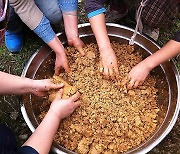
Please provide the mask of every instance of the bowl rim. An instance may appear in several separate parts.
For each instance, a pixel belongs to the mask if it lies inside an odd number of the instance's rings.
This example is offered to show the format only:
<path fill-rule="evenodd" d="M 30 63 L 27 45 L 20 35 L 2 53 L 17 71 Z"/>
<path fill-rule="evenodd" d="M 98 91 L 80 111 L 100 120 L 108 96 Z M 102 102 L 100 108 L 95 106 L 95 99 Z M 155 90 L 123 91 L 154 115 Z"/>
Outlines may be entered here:
<path fill-rule="evenodd" d="M 175 110 L 171 120 L 168 125 L 164 131 L 161 135 L 157 137 L 155 141 L 144 148 L 139 150 L 138 153 L 139 154 L 143 154 L 148 152 L 154 148 L 156 146 L 169 134 L 176 122 L 180 109 L 180 87 L 177 87 L 177 102 Z M 35 129 L 30 120 L 27 114 L 25 106 L 21 98 L 20 102 L 21 106 L 21 112 L 26 123 L 31 131 L 34 132 L 35 130 Z M 39 50 L 37 50 L 30 58 L 26 64 L 22 72 L 21 76 L 24 77 L 25 77 L 29 67 L 34 57 L 38 54 Z M 106 23 L 106 26 L 115 27 L 131 31 L 132 33 L 135 30 L 126 26 L 121 25 L 112 23 Z M 180 85 L 180 76 L 176 66 L 173 60 L 174 59 L 169 60 L 173 63 L 173 70 L 175 73 L 175 77 L 177 82 L 177 86 Z M 160 49 L 160 46 L 157 44 L 158 43 L 146 35 L 142 34 L 138 32 L 138 36 L 139 35 L 150 41 L 152 43 L 158 48 Z M 56 153 L 60 154 L 64 154 L 66 153 L 53 146 L 52 145 L 52 150 Z M 84 24 L 79 24 L 78 27 L 79 28 L 90 26 L 90 23 L 82 23 Z M 137 42 L 136 43 L 136 39 L 134 42 L 139 46 L 141 47 L 143 46 Z M 129 41 L 130 40 L 129 38 L 121 37 L 121 38 Z M 57 36 L 58 36 L 64 33 L 58 33 Z M 85 36 L 87 35 L 78 35 L 81 37 Z M 131 153 L 131 151 L 127 152 L 130 153 Z M 145 50 L 146 48 L 143 47 Z"/>

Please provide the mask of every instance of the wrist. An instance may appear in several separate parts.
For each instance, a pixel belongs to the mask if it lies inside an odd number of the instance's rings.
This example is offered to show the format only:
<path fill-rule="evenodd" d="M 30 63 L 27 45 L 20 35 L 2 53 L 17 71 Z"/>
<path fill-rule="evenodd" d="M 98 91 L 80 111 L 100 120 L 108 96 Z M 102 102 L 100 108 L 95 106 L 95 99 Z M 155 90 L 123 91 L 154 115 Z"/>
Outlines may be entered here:
<path fill-rule="evenodd" d="M 68 42 L 72 42 L 76 41 L 79 37 L 78 35 L 75 35 L 73 36 L 68 37 L 67 35 L 67 38 Z"/>
<path fill-rule="evenodd" d="M 102 46 L 99 46 L 99 51 L 100 53 L 107 52 L 113 52 L 113 50 L 111 46 L 111 44 L 106 44 Z"/>
<path fill-rule="evenodd" d="M 155 66 L 154 65 L 152 61 L 147 58 L 145 60 L 141 61 L 141 63 L 142 67 L 146 68 L 146 70 L 150 72 Z"/>
<path fill-rule="evenodd" d="M 67 40 L 74 40 L 78 38 L 79 37 L 77 28 L 76 30 L 74 29 L 73 31 L 73 28 L 70 32 L 70 30 L 66 32 Z"/>
<path fill-rule="evenodd" d="M 35 87 L 36 85 L 35 80 L 27 78 L 24 78 L 24 84 L 25 82 L 24 86 L 25 85 L 23 88 L 23 93 L 33 93 L 34 90 L 35 92 Z"/>
<path fill-rule="evenodd" d="M 64 23 L 65 31 L 67 38 L 71 38 L 78 37 L 78 25 L 77 27 L 78 23 L 77 16 L 76 17 L 77 13 L 78 12 L 67 12 L 72 15 L 67 15 L 63 14 L 64 19 Z M 72 24 L 69 24 L 70 23 Z"/>
<path fill-rule="evenodd" d="M 60 114 L 59 114 L 50 107 L 50 108 L 47 114 L 51 116 L 49 117 L 51 117 L 58 120 L 59 121 L 63 120 L 62 119 Z"/>
<path fill-rule="evenodd" d="M 77 11 L 70 11 L 68 12 L 63 12 L 63 15 L 66 16 L 72 16 L 73 18 L 73 16 L 77 18 Z"/>
<path fill-rule="evenodd" d="M 37 80 L 29 79 L 30 80 L 29 83 L 30 84 L 28 89 L 28 93 L 32 93 L 31 94 L 37 91 L 38 87 L 38 85 Z"/>
<path fill-rule="evenodd" d="M 48 46 L 51 47 L 52 50 L 57 54 L 64 53 L 64 47 L 60 41 L 56 35 L 55 38 L 46 44 L 50 45 Z"/>

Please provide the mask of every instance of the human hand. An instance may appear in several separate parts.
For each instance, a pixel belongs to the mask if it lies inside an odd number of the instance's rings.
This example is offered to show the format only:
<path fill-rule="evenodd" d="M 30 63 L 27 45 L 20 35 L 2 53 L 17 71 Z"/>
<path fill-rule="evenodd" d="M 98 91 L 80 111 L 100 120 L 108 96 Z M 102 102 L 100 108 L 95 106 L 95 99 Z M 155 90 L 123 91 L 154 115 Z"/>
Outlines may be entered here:
<path fill-rule="evenodd" d="M 63 89 L 60 89 L 56 95 L 56 96 L 50 107 L 50 112 L 54 112 L 60 119 L 60 120 L 66 117 L 67 117 L 72 114 L 75 109 L 80 105 L 80 104 L 81 103 L 76 100 L 78 99 L 80 95 L 79 92 L 77 92 L 72 96 L 68 98 L 64 99 L 62 99 L 63 91 Z"/>
<path fill-rule="evenodd" d="M 33 80 L 32 82 L 32 86 L 30 90 L 30 93 L 32 93 L 37 96 L 40 96 L 41 97 L 45 95 L 45 91 L 49 91 L 51 89 L 58 89 L 63 87 L 64 86 L 63 83 L 59 84 L 55 84 L 50 81 L 50 79 L 45 79 L 41 80 Z"/>
<path fill-rule="evenodd" d="M 70 12 L 66 13 L 68 14 L 64 13 L 63 14 L 64 24 L 66 36 L 67 36 L 68 44 L 70 46 L 74 46 L 81 54 L 83 56 L 85 55 L 83 50 L 83 46 L 85 46 L 81 39 L 79 38 L 78 33 L 78 24 L 77 11 L 74 11 Z"/>
<path fill-rule="evenodd" d="M 111 49 L 109 50 L 108 50 L 101 52 L 100 50 L 100 73 L 104 74 L 105 78 L 108 79 L 109 79 L 110 76 L 112 79 L 117 78 L 115 79 L 119 79 L 119 73 L 117 63 L 117 59 L 115 54 L 113 50 Z"/>
<path fill-rule="evenodd" d="M 143 61 L 141 62 L 132 68 L 127 77 L 124 78 L 122 82 L 122 85 L 124 85 L 128 83 L 127 89 L 136 88 L 139 86 L 137 85 L 142 85 L 142 84 L 148 75 L 150 71 L 151 70 L 147 67 L 146 66 L 143 62 Z"/>
<path fill-rule="evenodd" d="M 85 54 L 83 50 L 83 48 L 85 45 L 82 40 L 78 37 L 74 37 L 76 38 L 72 38 L 70 39 L 69 37 L 68 41 L 68 45 L 71 46 L 75 47 L 80 53 L 83 57 Z"/>
<path fill-rule="evenodd" d="M 67 73 L 68 72 L 70 71 L 68 63 L 67 57 L 65 52 L 60 52 L 62 53 L 56 53 L 55 69 L 55 75 L 59 75 L 61 67 L 63 67 Z"/>

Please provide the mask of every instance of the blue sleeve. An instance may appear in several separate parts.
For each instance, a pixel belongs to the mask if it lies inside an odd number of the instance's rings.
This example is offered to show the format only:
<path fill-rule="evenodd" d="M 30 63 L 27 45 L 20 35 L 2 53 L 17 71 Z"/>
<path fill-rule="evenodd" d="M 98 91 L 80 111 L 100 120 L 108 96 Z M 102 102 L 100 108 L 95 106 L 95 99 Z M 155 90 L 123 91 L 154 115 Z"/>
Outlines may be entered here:
<path fill-rule="evenodd" d="M 29 146 L 23 146 L 19 149 L 18 150 L 17 154 L 39 154 L 35 149 Z"/>
<path fill-rule="evenodd" d="M 85 3 L 85 11 L 88 17 L 89 18 L 90 18 L 99 14 L 106 12 L 106 9 L 104 7 L 105 0 L 86 0 Z"/>
<path fill-rule="evenodd" d="M 55 34 L 55 33 L 52 28 L 48 19 L 44 16 L 43 17 L 41 21 L 37 27 L 33 30 L 45 43 L 49 43 L 53 38 L 54 40 Z"/>
<path fill-rule="evenodd" d="M 78 0 L 58 0 L 59 2 L 59 7 L 61 8 L 62 12 L 70 12 L 77 11 L 78 4 Z"/>

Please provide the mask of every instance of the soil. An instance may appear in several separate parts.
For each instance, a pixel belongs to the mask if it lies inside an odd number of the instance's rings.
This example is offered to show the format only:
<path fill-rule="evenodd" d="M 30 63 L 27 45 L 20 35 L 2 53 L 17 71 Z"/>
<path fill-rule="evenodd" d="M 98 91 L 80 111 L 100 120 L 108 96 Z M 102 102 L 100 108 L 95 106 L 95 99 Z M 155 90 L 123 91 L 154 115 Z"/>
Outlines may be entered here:
<path fill-rule="evenodd" d="M 81 104 L 71 116 L 63 120 L 55 136 L 55 141 L 68 149 L 81 154 L 90 153 L 88 154 L 100 153 L 104 153 L 108 154 L 128 151 L 129 149 L 133 149 L 150 138 L 161 122 L 164 117 L 158 116 L 161 109 L 158 105 L 157 101 L 158 99 L 157 93 L 161 94 L 157 86 L 156 76 L 149 75 L 143 85 L 135 89 L 128 89 L 126 85 L 122 86 L 121 82 L 127 75 L 131 68 L 142 60 L 141 54 L 142 50 L 138 49 L 134 49 L 134 47 L 126 44 L 121 44 L 113 42 L 112 47 L 116 53 L 118 61 L 119 75 L 119 80 L 113 79 L 106 80 L 99 72 L 99 53 L 97 44 L 91 43 L 84 48 L 85 56 L 81 57 L 74 47 L 67 47 L 67 54 L 71 71 L 70 73 L 61 73 L 60 76 L 53 76 L 52 82 L 57 83 L 63 83 L 65 84 L 63 97 L 71 96 L 78 90 L 81 94 L 80 100 Z M 41 120 L 42 120 L 46 113 L 45 111 L 49 109 L 46 100 L 38 109 L 42 112 L 39 116 Z M 49 98 L 53 97 L 57 91 L 52 90 L 52 93 L 50 93 Z M 48 71 L 49 69 L 45 67 L 39 67 L 44 68 L 44 72 Z M 68 81 L 73 87 L 67 84 L 64 80 Z M 38 104 L 34 98 L 33 104 Z M 160 81 L 162 84 L 163 80 Z"/>

